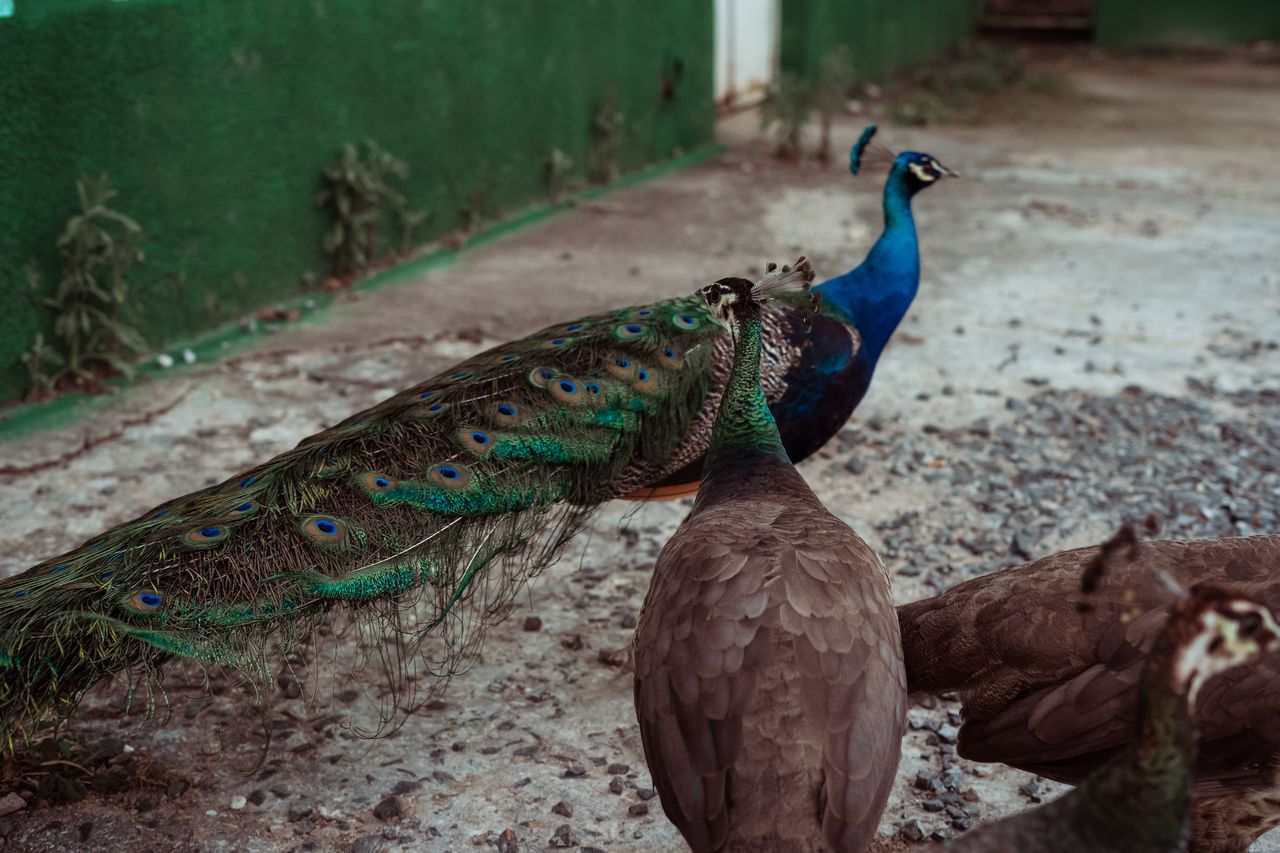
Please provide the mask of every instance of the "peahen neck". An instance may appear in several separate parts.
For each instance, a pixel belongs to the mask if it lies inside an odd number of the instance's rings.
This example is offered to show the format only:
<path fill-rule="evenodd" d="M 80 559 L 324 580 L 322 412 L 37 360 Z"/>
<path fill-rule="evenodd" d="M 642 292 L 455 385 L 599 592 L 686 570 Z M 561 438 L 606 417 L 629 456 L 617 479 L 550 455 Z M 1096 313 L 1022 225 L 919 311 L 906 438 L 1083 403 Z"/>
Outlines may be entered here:
<path fill-rule="evenodd" d="M 1138 713 L 1138 735 L 1135 747 L 1135 759 L 1142 772 L 1152 778 L 1173 781 L 1190 779 L 1194 762 L 1195 742 L 1186 685 L 1175 683 L 1175 660 L 1182 650 L 1167 629 L 1158 641 L 1142 671 Z"/>
<path fill-rule="evenodd" d="M 1062 801 L 1067 807 L 1089 812 L 1083 819 L 1120 847 L 1140 853 L 1151 850 L 1174 850 L 1186 839 L 1196 748 L 1185 685 L 1174 684 L 1174 661 L 1179 649 L 1166 629 L 1143 668 L 1139 697 L 1137 737 L 1129 746 L 1092 775 Z"/>
<path fill-rule="evenodd" d="M 862 340 L 861 356 L 875 362 L 908 309 L 917 292 L 920 274 L 918 238 L 911 207 L 913 192 L 908 182 L 907 166 L 896 162 L 886 182 L 883 196 L 884 230 L 864 261 L 855 269 L 816 288 L 823 298 L 823 305 L 859 330 Z"/>
<path fill-rule="evenodd" d="M 704 467 L 703 484 L 698 496 L 699 502 L 729 481 L 740 488 L 755 475 L 773 476 L 780 469 L 791 470 L 789 459 L 760 384 L 759 376 L 761 356 L 761 321 L 760 306 L 753 302 L 741 308 L 732 321 L 735 337 L 734 360 L 713 429 Z"/>

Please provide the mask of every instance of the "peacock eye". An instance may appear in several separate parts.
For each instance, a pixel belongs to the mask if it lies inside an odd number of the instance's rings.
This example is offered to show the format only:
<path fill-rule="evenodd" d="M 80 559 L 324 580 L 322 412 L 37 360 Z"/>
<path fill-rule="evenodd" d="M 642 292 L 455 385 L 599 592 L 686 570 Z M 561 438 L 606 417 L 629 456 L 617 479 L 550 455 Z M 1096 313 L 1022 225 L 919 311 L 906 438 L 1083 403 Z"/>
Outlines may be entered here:
<path fill-rule="evenodd" d="M 1246 614 L 1240 618 L 1238 623 L 1240 635 L 1247 637 L 1252 635 L 1260 629 L 1262 622 L 1261 617 L 1256 613 L 1251 612 Z"/>

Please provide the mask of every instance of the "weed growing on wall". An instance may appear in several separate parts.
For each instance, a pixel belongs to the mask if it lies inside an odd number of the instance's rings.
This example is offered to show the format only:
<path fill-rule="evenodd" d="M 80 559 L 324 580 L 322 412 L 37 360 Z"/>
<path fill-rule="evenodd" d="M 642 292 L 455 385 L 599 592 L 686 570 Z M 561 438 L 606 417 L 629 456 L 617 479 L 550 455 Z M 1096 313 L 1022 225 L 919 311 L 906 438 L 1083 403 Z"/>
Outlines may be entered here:
<path fill-rule="evenodd" d="M 1061 92 L 1061 79 L 1047 71 L 1028 68 L 1024 59 L 1015 49 L 988 42 L 965 42 L 946 57 L 917 69 L 912 76 L 913 87 L 908 94 L 896 100 L 888 114 L 899 124 L 920 125 L 949 121 L 975 121 L 982 115 L 982 99 L 986 96 L 1014 90 L 1037 94 L 1051 94 Z"/>
<path fill-rule="evenodd" d="M 322 241 L 322 247 L 329 260 L 332 274 L 341 277 L 348 276 L 366 268 L 378 255 L 381 232 L 388 218 L 393 219 L 400 229 L 400 251 L 407 250 L 412 240 L 412 232 L 428 218 L 424 211 L 410 209 L 404 196 L 390 184 L 391 179 L 405 179 L 409 173 L 408 165 L 371 140 L 366 140 L 363 159 L 355 144 L 346 144 L 338 161 L 323 170 L 323 188 L 316 194 L 316 205 L 329 214 L 331 221 Z"/>
<path fill-rule="evenodd" d="M 775 155 L 781 159 L 798 160 L 801 155 L 803 130 L 813 108 L 814 90 L 802 76 L 792 71 L 783 71 L 771 85 L 766 99 L 760 108 L 761 130 L 773 130 L 775 142 Z"/>
<path fill-rule="evenodd" d="M 552 148 L 544 161 L 545 177 L 548 194 L 552 201 L 558 201 L 571 188 L 572 174 L 575 161 L 559 148 Z"/>
<path fill-rule="evenodd" d="M 76 182 L 81 211 L 68 219 L 56 245 L 66 263 L 54 296 L 41 300 L 54 313 L 54 344 L 48 344 L 40 334 L 22 357 L 30 378 L 29 398 L 40 398 L 71 387 L 92 391 L 100 390 L 102 379 L 115 374 L 134 375 L 133 361 L 147 346 L 133 323 L 134 313 L 126 272 L 144 257 L 139 245 L 145 235 L 135 220 L 108 205 L 118 195 L 105 174 L 96 179 L 83 178 Z M 39 290 L 39 271 L 29 266 L 27 275 L 33 290 Z"/>
<path fill-rule="evenodd" d="M 828 51 L 823 57 L 820 68 L 819 80 L 813 94 L 813 105 L 820 115 L 820 137 L 815 155 L 818 160 L 825 163 L 830 161 L 830 137 L 833 117 L 843 111 L 855 79 L 855 71 L 850 49 L 845 45 L 839 45 Z"/>
<path fill-rule="evenodd" d="M 594 184 L 611 184 L 619 175 L 618 155 L 623 128 L 624 116 L 617 106 L 617 94 L 615 89 L 610 88 L 601 99 L 593 117 L 591 131 L 592 140 L 588 155 L 588 177 Z"/>

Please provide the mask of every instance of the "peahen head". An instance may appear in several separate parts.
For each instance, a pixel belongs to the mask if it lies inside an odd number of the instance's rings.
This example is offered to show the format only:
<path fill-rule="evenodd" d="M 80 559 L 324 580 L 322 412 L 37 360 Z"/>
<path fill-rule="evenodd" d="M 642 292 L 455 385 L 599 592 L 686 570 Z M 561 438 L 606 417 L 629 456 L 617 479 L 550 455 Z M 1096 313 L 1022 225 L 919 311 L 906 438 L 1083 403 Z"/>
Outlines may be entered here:
<path fill-rule="evenodd" d="M 1227 670 L 1251 662 L 1263 654 L 1280 649 L 1280 628 L 1268 608 L 1244 595 L 1214 586 L 1196 586 L 1174 606 L 1167 629 L 1173 646 L 1173 687 L 1193 704 L 1198 690 L 1208 679 Z"/>
<path fill-rule="evenodd" d="M 727 324 L 758 312 L 762 303 L 784 292 L 800 290 L 808 291 L 815 274 L 808 260 L 802 256 L 792 265 L 779 267 L 773 263 L 766 265 L 766 274 L 760 281 L 755 283 L 739 277 L 723 278 L 697 291 L 707 302 L 716 318 Z"/>

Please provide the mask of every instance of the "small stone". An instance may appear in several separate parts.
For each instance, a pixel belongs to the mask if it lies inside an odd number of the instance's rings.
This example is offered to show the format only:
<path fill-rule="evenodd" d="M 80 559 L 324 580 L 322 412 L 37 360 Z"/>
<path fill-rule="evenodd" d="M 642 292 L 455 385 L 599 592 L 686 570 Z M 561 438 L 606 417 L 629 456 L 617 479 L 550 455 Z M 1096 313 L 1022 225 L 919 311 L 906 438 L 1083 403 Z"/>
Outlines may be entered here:
<path fill-rule="evenodd" d="M 26 801 L 16 793 L 11 792 L 0 799 L 0 816 L 5 816 L 22 810 L 26 808 Z"/>
<path fill-rule="evenodd" d="M 292 806 L 288 809 L 287 816 L 289 822 L 298 822 L 310 816 L 314 812 L 314 808 L 310 804 L 300 803 Z"/>
<path fill-rule="evenodd" d="M 610 763 L 605 771 L 610 774 L 619 776 L 627 774 L 630 770 L 629 765 L 620 763 Z"/>
<path fill-rule="evenodd" d="M 628 808 L 628 814 L 633 817 L 646 816 L 649 812 L 649 807 L 647 803 L 642 802 L 640 803 L 633 803 Z"/>
<path fill-rule="evenodd" d="M 623 666 L 626 662 L 627 652 L 625 648 L 620 648 L 616 649 L 601 649 L 598 654 L 598 660 L 607 666 L 615 668 Z"/>
<path fill-rule="evenodd" d="M 534 632 L 539 631 L 542 627 L 543 623 L 540 617 L 534 616 L 529 616 L 525 618 L 522 626 L 524 631 L 529 632 Z"/>
<path fill-rule="evenodd" d="M 195 363 L 197 359 L 196 353 L 191 348 L 184 348 L 181 353 L 181 356 L 184 363 L 189 364 Z"/>
<path fill-rule="evenodd" d="M 519 853 L 519 846 L 514 832 L 511 828 L 507 828 L 498 836 L 497 843 L 497 849 L 498 853 Z"/>
<path fill-rule="evenodd" d="M 386 821 L 402 816 L 402 806 L 398 797 L 393 795 L 384 798 L 373 808 L 373 815 L 380 820 Z"/>
<path fill-rule="evenodd" d="M 651 799 L 655 796 L 655 790 L 648 788 L 638 788 L 636 793 L 640 800 L 647 801 Z"/>
<path fill-rule="evenodd" d="M 918 819 L 913 819 L 903 823 L 898 827 L 897 832 L 898 836 L 906 841 L 920 842 L 925 839 L 925 833 L 923 827 Z"/>
<path fill-rule="evenodd" d="M 616 776 L 609 781 L 608 789 L 612 794 L 619 795 L 623 792 L 625 788 L 623 778 Z"/>
<path fill-rule="evenodd" d="M 573 765 L 563 771 L 563 778 L 578 778 L 583 777 L 586 773 L 586 769 L 579 765 Z"/>
<path fill-rule="evenodd" d="M 949 744 L 954 744 L 958 739 L 959 729 L 955 726 L 947 723 L 938 727 L 936 732 L 940 740 Z"/>
<path fill-rule="evenodd" d="M 230 808 L 233 810 L 242 810 L 247 804 L 247 798 L 241 795 L 237 795 L 232 798 L 230 802 Z"/>
<path fill-rule="evenodd" d="M 552 807 L 551 811 L 555 814 L 568 818 L 573 816 L 572 808 L 564 801 L 560 800 Z"/>
<path fill-rule="evenodd" d="M 922 807 L 926 812 L 935 813 L 941 812 L 945 807 L 941 801 L 937 799 L 931 799 L 923 802 Z"/>
<path fill-rule="evenodd" d="M 397 782 L 392 791 L 392 795 L 402 795 L 411 793 L 421 788 L 421 782 L 414 780 L 402 780 Z"/>
<path fill-rule="evenodd" d="M 549 841 L 550 846 L 560 848 L 568 848 L 574 845 L 574 839 L 571 826 L 568 824 L 564 824 L 557 827 Z"/>
<path fill-rule="evenodd" d="M 266 796 L 266 791 L 259 789 L 252 792 L 248 797 L 248 802 L 256 806 L 260 806 L 265 802 Z"/>
<path fill-rule="evenodd" d="M 172 356 L 171 356 L 166 353 L 162 353 L 156 356 L 155 361 L 158 366 L 163 369 L 171 368 L 175 362 Z"/>
<path fill-rule="evenodd" d="M 625 629 L 634 629 L 637 625 L 637 620 L 635 614 L 629 613 L 622 617 L 621 622 L 621 627 Z"/>
<path fill-rule="evenodd" d="M 370 834 L 357 838 L 352 845 L 352 853 L 377 853 L 384 848 L 383 840 L 380 835 Z"/>

